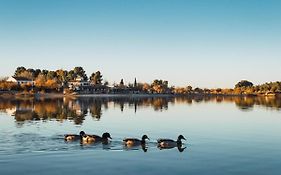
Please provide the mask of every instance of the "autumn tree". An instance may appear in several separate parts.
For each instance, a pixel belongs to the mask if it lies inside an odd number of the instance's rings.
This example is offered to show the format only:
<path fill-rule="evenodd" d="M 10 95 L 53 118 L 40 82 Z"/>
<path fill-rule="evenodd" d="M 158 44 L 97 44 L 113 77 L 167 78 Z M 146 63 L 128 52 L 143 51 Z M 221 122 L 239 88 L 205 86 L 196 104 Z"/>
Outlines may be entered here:
<path fill-rule="evenodd" d="M 35 80 L 35 86 L 40 87 L 44 87 L 45 86 L 45 82 L 47 81 L 46 75 L 45 75 L 42 73 L 40 73 Z"/>
<path fill-rule="evenodd" d="M 41 72 L 41 70 L 40 69 L 36 69 L 34 72 L 34 77 L 36 78 Z"/>
<path fill-rule="evenodd" d="M 8 82 L 5 80 L 1 80 L 0 83 L 0 90 L 10 90 L 15 89 L 19 86 L 16 85 L 18 84 L 13 82 Z"/>
<path fill-rule="evenodd" d="M 45 84 L 45 87 L 48 89 L 54 89 L 58 88 L 58 86 L 57 82 L 53 79 L 48 79 Z"/>
<path fill-rule="evenodd" d="M 101 73 L 99 72 L 101 71 L 97 71 L 97 72 L 91 74 L 90 78 L 90 82 L 91 80 L 92 84 L 97 85 L 101 85 L 102 83 L 102 79 L 103 81 Z"/>
<path fill-rule="evenodd" d="M 30 79 L 34 79 L 38 76 L 41 71 L 40 69 L 36 69 L 36 70 L 31 68 L 27 69 L 24 67 L 18 67 L 15 71 L 14 76 L 18 77 L 22 77 Z"/>
<path fill-rule="evenodd" d="M 79 76 L 83 78 L 84 80 L 88 80 L 88 78 L 86 74 L 85 73 L 84 69 L 81 67 L 75 67 L 73 70 L 74 74 L 76 77 L 74 78 L 77 78 Z"/>
<path fill-rule="evenodd" d="M 41 73 L 45 75 L 46 77 L 49 71 L 44 69 L 44 70 L 41 71 Z"/>
<path fill-rule="evenodd" d="M 23 71 L 16 76 L 21 77 L 23 77 L 29 79 L 33 79 L 34 78 L 33 73 L 26 70 L 24 71 Z"/>
<path fill-rule="evenodd" d="M 32 76 L 33 79 L 35 76 L 35 70 L 31 68 L 30 68 L 25 71 L 29 72 Z"/>
<path fill-rule="evenodd" d="M 155 79 L 151 85 L 152 90 L 157 93 L 164 93 L 168 88 L 168 81 L 165 81 L 156 79 L 156 81 Z"/>
<path fill-rule="evenodd" d="M 49 71 L 46 77 L 47 77 L 47 80 L 52 80 L 58 77 L 57 76 L 57 75 L 55 71 Z"/>
<path fill-rule="evenodd" d="M 74 80 L 77 76 L 73 70 L 70 70 L 67 75 L 67 80 L 69 81 Z"/>
<path fill-rule="evenodd" d="M 142 91 L 147 92 L 151 91 L 150 90 L 150 85 L 148 83 L 145 83 L 140 85 L 142 88 L 141 87 Z"/>
<path fill-rule="evenodd" d="M 252 87 L 253 85 L 253 83 L 249 81 L 245 80 L 242 80 L 236 84 L 235 87 L 236 88 L 248 87 Z"/>
<path fill-rule="evenodd" d="M 196 93 L 203 93 L 204 92 L 201 88 L 197 87 L 194 89 L 195 94 Z"/>
<path fill-rule="evenodd" d="M 14 76 L 19 76 L 19 74 L 20 74 L 25 71 L 26 71 L 26 68 L 22 66 L 21 67 L 17 67 L 15 71 Z"/>
<path fill-rule="evenodd" d="M 65 83 L 67 81 L 67 77 L 68 73 L 66 70 L 58 69 L 60 70 L 56 70 L 57 78 L 60 83 Z"/>
<path fill-rule="evenodd" d="M 186 87 L 186 89 L 187 93 L 191 93 L 193 89 L 192 90 L 192 85 L 191 87 L 190 85 Z"/>

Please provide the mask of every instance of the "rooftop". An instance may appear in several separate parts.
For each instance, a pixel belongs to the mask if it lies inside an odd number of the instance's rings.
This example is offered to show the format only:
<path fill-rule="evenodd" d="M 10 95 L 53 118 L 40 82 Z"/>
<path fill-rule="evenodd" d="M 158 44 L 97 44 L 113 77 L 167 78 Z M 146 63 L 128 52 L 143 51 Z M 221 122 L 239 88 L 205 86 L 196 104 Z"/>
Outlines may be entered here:
<path fill-rule="evenodd" d="M 31 81 L 33 80 L 25 77 L 18 77 L 14 76 L 12 77 L 18 81 Z"/>

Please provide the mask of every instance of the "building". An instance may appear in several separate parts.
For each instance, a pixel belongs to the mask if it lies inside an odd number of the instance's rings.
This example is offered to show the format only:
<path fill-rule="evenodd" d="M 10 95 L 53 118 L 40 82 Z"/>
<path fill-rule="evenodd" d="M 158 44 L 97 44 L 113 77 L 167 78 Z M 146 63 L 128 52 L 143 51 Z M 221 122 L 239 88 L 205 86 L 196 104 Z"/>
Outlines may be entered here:
<path fill-rule="evenodd" d="M 32 79 L 24 78 L 26 77 L 21 77 L 11 76 L 13 77 L 9 77 L 7 80 L 7 82 L 13 82 L 18 84 L 19 85 L 32 85 L 32 86 L 34 85 L 34 81 Z"/>
<path fill-rule="evenodd" d="M 85 78 L 81 77 L 77 77 L 75 80 L 71 81 L 68 82 L 68 85 L 69 89 L 76 90 L 83 90 L 85 86 L 86 87 L 90 86 L 90 83 L 87 81 L 83 79 Z"/>

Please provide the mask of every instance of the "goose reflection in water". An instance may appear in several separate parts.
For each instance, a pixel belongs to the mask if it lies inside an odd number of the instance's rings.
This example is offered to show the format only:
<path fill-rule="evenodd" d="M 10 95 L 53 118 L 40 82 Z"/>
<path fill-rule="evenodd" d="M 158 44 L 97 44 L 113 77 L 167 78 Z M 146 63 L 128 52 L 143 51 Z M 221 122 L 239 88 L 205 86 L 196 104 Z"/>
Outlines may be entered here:
<path fill-rule="evenodd" d="M 124 144 L 123 149 L 127 151 L 134 150 L 140 150 L 141 149 L 145 152 L 149 151 L 148 150 L 148 147 L 146 145 L 142 144 L 143 145 L 136 145 L 138 146 L 130 145 L 125 145 Z"/>
<path fill-rule="evenodd" d="M 95 149 L 99 149 L 102 148 L 104 150 L 111 150 L 112 144 L 111 146 L 111 142 L 109 142 L 105 144 L 101 142 L 86 142 L 80 141 L 80 147 L 84 149 L 84 148 L 88 149 L 91 148 L 92 150 L 92 147 L 95 151 Z"/>
<path fill-rule="evenodd" d="M 179 152 L 182 152 L 187 148 L 182 146 L 183 145 L 179 145 L 172 147 L 162 147 L 158 145 L 157 147 L 161 150 L 169 149 L 173 149 L 173 148 L 177 147 L 177 148 Z"/>

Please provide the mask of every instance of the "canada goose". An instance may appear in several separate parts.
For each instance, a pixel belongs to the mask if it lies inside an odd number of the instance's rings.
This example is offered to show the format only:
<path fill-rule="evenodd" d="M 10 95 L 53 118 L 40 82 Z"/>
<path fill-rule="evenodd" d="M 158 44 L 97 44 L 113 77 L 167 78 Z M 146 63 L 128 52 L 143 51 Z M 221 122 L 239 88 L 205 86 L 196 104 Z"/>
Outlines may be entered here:
<path fill-rule="evenodd" d="M 68 134 L 64 135 L 64 140 L 67 141 L 75 141 L 83 139 L 82 138 L 85 134 L 85 132 L 84 131 L 80 131 L 79 135 L 75 134 Z"/>
<path fill-rule="evenodd" d="M 182 139 L 187 140 L 183 137 L 185 136 L 179 135 L 177 141 L 175 141 L 171 139 L 159 139 L 157 140 L 158 144 L 159 149 L 160 148 L 165 148 L 163 149 L 168 148 L 181 147 L 182 145 L 182 141 L 181 141 Z"/>
<path fill-rule="evenodd" d="M 145 145 L 146 141 L 145 143 L 146 139 L 150 140 L 149 139 L 147 136 L 148 135 L 143 135 L 141 140 L 136 138 L 125 138 L 123 141 L 126 146 L 129 147 L 144 145 Z"/>
<path fill-rule="evenodd" d="M 109 133 L 105 132 L 107 133 L 103 133 L 103 135 L 101 137 L 97 135 L 91 135 L 85 134 L 82 138 L 82 142 L 89 143 L 93 143 L 102 142 L 104 144 L 108 144 L 109 140 L 108 140 L 109 138 L 112 139 Z"/>

